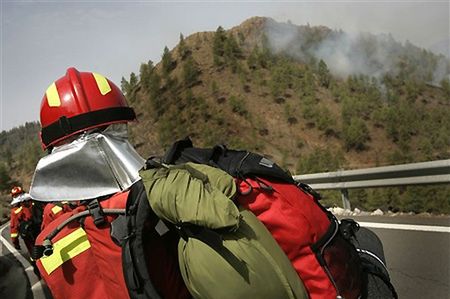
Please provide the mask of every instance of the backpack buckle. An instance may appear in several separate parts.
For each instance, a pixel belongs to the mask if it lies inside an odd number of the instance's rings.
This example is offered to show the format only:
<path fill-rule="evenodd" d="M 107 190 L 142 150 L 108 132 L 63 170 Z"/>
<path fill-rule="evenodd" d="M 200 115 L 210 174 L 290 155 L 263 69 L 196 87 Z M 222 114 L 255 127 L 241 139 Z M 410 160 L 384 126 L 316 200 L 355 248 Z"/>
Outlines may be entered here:
<path fill-rule="evenodd" d="M 97 199 L 94 199 L 88 203 L 87 207 L 91 216 L 93 217 L 94 223 L 96 227 L 99 227 L 105 223 L 106 221 L 103 210 Z"/>
<path fill-rule="evenodd" d="M 350 241 L 354 236 L 355 238 L 356 233 L 359 229 L 359 224 L 355 221 L 352 219 L 342 219 L 340 222 L 339 229 L 342 235 L 345 239 Z"/>

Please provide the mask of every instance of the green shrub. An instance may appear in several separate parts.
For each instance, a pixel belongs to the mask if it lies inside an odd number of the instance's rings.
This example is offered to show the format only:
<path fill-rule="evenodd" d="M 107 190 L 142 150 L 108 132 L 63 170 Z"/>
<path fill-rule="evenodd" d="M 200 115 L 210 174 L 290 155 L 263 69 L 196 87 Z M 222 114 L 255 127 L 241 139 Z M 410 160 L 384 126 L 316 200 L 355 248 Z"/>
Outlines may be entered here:
<path fill-rule="evenodd" d="M 200 76 L 200 71 L 191 55 L 186 60 L 183 65 L 183 70 L 182 77 L 183 75 L 184 84 L 188 87 L 190 87 L 194 85 L 198 82 L 199 74 Z"/>
<path fill-rule="evenodd" d="M 307 155 L 301 157 L 297 163 L 296 172 L 300 174 L 335 171 L 339 169 L 344 165 L 345 161 L 342 152 L 333 152 L 329 149 L 318 148 L 314 148 L 312 152 Z"/>
<path fill-rule="evenodd" d="M 344 124 L 343 129 L 342 136 L 344 141 L 345 147 L 347 151 L 354 149 L 359 151 L 364 150 L 366 146 L 366 142 L 370 139 L 369 132 L 365 122 L 359 118 L 353 117 L 348 124 Z"/>
<path fill-rule="evenodd" d="M 238 114 L 242 116 L 248 116 L 248 111 L 245 104 L 245 100 L 244 102 L 241 98 L 237 98 L 234 95 L 229 98 L 229 102 L 233 112 Z"/>

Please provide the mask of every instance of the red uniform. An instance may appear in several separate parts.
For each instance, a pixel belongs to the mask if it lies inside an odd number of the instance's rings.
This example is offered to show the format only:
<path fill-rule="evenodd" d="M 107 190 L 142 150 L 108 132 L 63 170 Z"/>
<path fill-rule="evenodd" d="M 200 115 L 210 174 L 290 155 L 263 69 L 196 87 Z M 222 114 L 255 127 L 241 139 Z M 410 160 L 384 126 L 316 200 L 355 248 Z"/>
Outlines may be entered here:
<path fill-rule="evenodd" d="M 42 231 L 35 242 L 49 256 L 38 258 L 37 264 L 43 278 L 49 287 L 55 299 L 62 298 L 129 298 L 122 262 L 122 252 L 128 252 L 114 242 L 111 236 L 111 223 L 117 216 L 106 216 L 106 223 L 96 226 L 91 215 L 77 221 L 73 221 L 65 226 L 54 236 L 50 236 L 52 244 L 46 238 L 63 222 L 72 216 L 86 210 L 86 206 L 81 205 L 66 213 L 51 211 L 54 207 L 50 205 L 46 210 Z M 50 149 L 70 141 L 78 134 L 96 129 L 102 129 L 113 124 L 124 124 L 137 119 L 133 109 L 127 105 L 125 97 L 117 86 L 100 74 L 88 72 L 80 72 L 73 68 L 69 68 L 64 76 L 52 83 L 48 88 L 41 102 L 40 116 L 41 130 L 40 138 L 44 149 Z M 150 233 L 144 236 L 142 252 L 136 253 L 137 257 L 132 262 L 141 265 L 149 263 L 148 276 L 161 296 L 166 299 L 184 299 L 190 296 L 182 281 L 178 265 L 176 247 L 169 233 L 161 236 L 154 230 L 150 229 Z M 116 194 L 99 202 L 102 208 L 125 209 L 128 192 Z M 131 291 L 140 286 L 136 281 L 129 282 Z M 125 145 L 123 154 L 138 155 L 133 153 Z M 95 198 L 102 195 L 91 194 L 82 198 Z M 84 176 L 85 172 L 77 173 L 73 171 L 73 176 Z M 40 200 L 52 201 L 44 194 Z M 171 248 L 174 252 L 168 252 L 167 247 Z M 104 169 L 108 173 L 114 169 Z M 123 186 L 122 191 L 131 186 Z M 98 212 L 97 207 L 90 210 Z M 50 182 L 44 179 L 44 185 Z M 50 254 L 50 246 L 54 251 Z M 40 188 L 47 190 L 45 185 Z M 138 279 L 133 276 L 130 280 Z M 49 215 L 48 210 L 54 213 Z"/>
<path fill-rule="evenodd" d="M 92 217 L 86 217 L 83 226 L 77 221 L 72 222 L 53 238 L 54 251 L 52 255 L 37 260 L 37 265 L 43 278 L 51 290 L 54 299 L 63 298 L 129 298 L 122 271 L 121 256 L 121 248 L 113 242 L 110 236 L 110 228 L 108 224 L 99 229 L 94 225 Z M 51 232 L 62 222 L 73 215 L 85 210 L 85 206 L 79 206 L 73 210 L 62 214 L 44 228 L 37 239 L 36 244 L 41 244 L 46 236 Z M 127 197 L 125 193 L 121 198 L 116 198 L 115 204 L 124 206 Z M 107 216 L 109 224 L 113 217 Z M 52 208 L 49 204 L 48 210 Z"/>
<path fill-rule="evenodd" d="M 41 230 L 42 230 L 50 223 L 57 218 L 61 216 L 65 213 L 72 211 L 72 207 L 68 204 L 66 203 L 56 204 L 50 203 L 45 206 L 43 213 L 43 217 L 41 226 Z"/>
<path fill-rule="evenodd" d="M 23 222 L 31 220 L 32 216 L 32 203 L 29 201 L 19 203 L 17 206 L 16 206 L 11 209 L 10 226 L 11 238 L 12 242 L 16 248 L 20 248 L 19 243 L 20 226 Z M 31 252 L 32 247 L 34 242 L 35 241 L 31 239 L 25 238 L 24 241 L 26 245 L 29 252 Z"/>
<path fill-rule="evenodd" d="M 42 277 L 50 289 L 55 299 L 95 298 L 116 299 L 129 298 L 128 290 L 124 278 L 122 260 L 122 248 L 111 239 L 111 223 L 117 216 L 106 216 L 106 224 L 98 228 L 94 223 L 93 218 L 89 215 L 82 221 L 73 221 L 66 226 L 52 239 L 53 245 L 53 253 L 48 257 L 43 257 L 37 260 L 37 265 Z M 158 292 L 166 299 L 186 299 L 191 297 L 184 284 L 178 269 L 176 246 L 176 240 L 162 238 L 154 231 L 154 237 L 151 233 L 145 245 L 149 274 Z M 71 216 L 86 210 L 85 206 L 80 205 L 71 211 L 64 213 L 44 228 L 37 239 L 36 244 L 42 244 L 45 238 L 60 224 Z M 110 209 L 125 208 L 128 192 L 116 194 L 109 199 L 101 201 L 100 204 L 103 209 Z M 173 252 L 167 251 L 169 246 Z"/>

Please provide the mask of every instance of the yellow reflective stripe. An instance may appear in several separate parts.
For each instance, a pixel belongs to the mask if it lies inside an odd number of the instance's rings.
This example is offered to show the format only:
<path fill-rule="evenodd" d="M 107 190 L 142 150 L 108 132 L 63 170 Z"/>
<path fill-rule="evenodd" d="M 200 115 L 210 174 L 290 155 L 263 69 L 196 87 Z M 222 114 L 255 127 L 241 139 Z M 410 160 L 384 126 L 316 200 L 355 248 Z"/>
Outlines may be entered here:
<path fill-rule="evenodd" d="M 22 211 L 23 207 L 21 207 L 17 208 L 14 212 L 16 214 L 20 213 Z"/>
<path fill-rule="evenodd" d="M 96 73 L 93 73 L 93 75 L 96 81 L 98 87 L 102 95 L 105 95 L 111 91 L 111 88 L 107 80 L 104 76 L 101 75 Z"/>
<path fill-rule="evenodd" d="M 55 206 L 50 210 L 55 214 L 56 214 L 60 212 L 61 210 L 62 212 L 62 208 L 59 206 Z"/>
<path fill-rule="evenodd" d="M 55 82 L 49 86 L 46 92 L 47 101 L 49 106 L 52 107 L 58 107 L 61 105 L 61 101 L 59 95 Z"/>
<path fill-rule="evenodd" d="M 18 237 L 18 233 L 11 233 L 11 238 L 15 238 Z"/>
<path fill-rule="evenodd" d="M 91 246 L 86 233 L 82 228 L 79 228 L 63 238 L 59 240 L 53 244 L 53 254 L 48 257 L 42 257 L 40 260 L 47 274 L 51 274 L 51 273 L 65 262 L 75 257 L 90 248 Z"/>

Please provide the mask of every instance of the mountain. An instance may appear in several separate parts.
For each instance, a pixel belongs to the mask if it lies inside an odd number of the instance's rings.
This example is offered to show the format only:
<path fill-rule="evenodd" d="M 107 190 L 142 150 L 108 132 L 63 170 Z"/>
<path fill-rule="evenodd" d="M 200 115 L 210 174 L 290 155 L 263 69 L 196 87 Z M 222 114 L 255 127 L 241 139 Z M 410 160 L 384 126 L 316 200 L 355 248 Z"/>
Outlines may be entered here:
<path fill-rule="evenodd" d="M 180 35 L 180 43 L 173 49 L 164 48 L 161 61 L 155 64 L 151 61 L 141 64 L 138 72 L 122 79 L 121 86 L 131 106 L 136 110 L 139 122 L 130 125 L 130 139 L 143 156 L 161 155 L 174 140 L 190 136 L 196 146 L 210 146 L 221 143 L 233 148 L 247 149 L 262 153 L 296 174 L 442 159 L 450 158 L 450 63 L 448 59 L 417 47 L 408 42 L 401 44 L 388 35 L 373 35 L 368 33 L 352 35 L 322 26 L 299 26 L 289 23 L 280 23 L 268 18 L 254 17 L 229 30 L 220 27 L 214 32 L 199 32 L 186 37 Z M 419 212 L 424 211 L 450 213 L 450 187 L 418 187 L 354 191 L 350 194 L 353 206 L 363 208 L 378 208 Z M 329 191 L 327 205 L 340 202 L 338 193 Z M 17 168 L 11 173 L 16 177 Z"/>
<path fill-rule="evenodd" d="M 336 67 L 320 49 L 331 43 L 337 45 L 348 39 L 344 33 L 323 27 L 298 26 L 280 23 L 264 18 L 253 18 L 228 31 L 204 32 L 180 39 L 180 44 L 171 51 L 166 50 L 161 62 L 154 67 L 152 62 L 141 65 L 140 73 L 127 96 L 143 121 L 132 127 L 133 139 L 142 153 L 159 151 L 176 139 L 189 135 L 200 145 L 211 145 L 222 142 L 234 147 L 243 147 L 263 152 L 294 172 L 319 169 L 302 169 L 301 161 L 320 149 L 342 159 L 337 167 L 357 168 L 396 163 L 442 159 L 450 156 L 449 147 L 450 126 L 449 121 L 450 106 L 448 80 L 442 80 L 444 88 L 433 85 L 439 62 L 443 62 L 448 77 L 450 63 L 442 56 L 438 56 L 409 44 L 402 45 L 388 38 L 365 34 L 358 45 L 354 40 L 349 44 L 357 46 L 358 58 L 350 53 L 359 64 L 348 69 L 362 71 L 343 77 L 344 67 Z M 380 48 L 389 49 L 389 57 L 376 60 Z M 368 68 L 374 76 L 361 72 Z M 315 53 L 322 53 L 323 60 L 318 58 Z M 361 60 L 372 60 L 364 66 Z M 289 36 L 282 41 L 282 33 Z M 349 60 L 341 54 L 342 61 Z"/>

